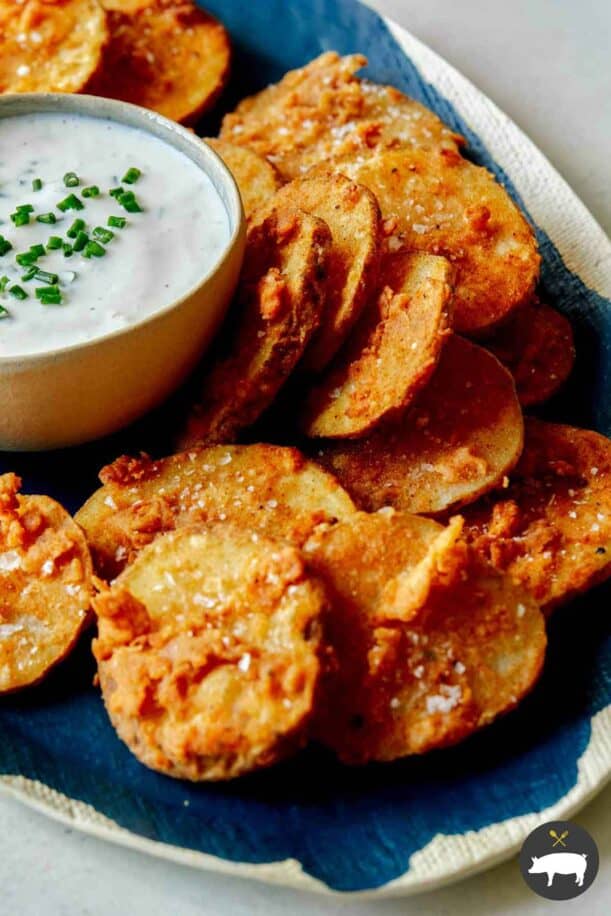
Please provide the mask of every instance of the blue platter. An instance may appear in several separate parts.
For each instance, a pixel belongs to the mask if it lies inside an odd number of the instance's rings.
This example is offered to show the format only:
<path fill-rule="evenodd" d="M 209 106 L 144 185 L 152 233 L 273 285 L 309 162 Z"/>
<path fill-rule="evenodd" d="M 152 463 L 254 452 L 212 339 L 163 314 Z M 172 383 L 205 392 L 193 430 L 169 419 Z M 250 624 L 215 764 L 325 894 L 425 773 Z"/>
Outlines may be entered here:
<path fill-rule="evenodd" d="M 611 591 L 603 586 L 557 613 L 550 625 L 550 647 L 544 675 L 537 688 L 518 710 L 457 748 L 396 764 L 351 770 L 341 767 L 323 750 L 312 747 L 288 763 L 227 785 L 194 786 L 157 775 L 141 766 L 116 737 L 92 681 L 94 670 L 87 640 L 41 687 L 0 700 L 0 772 L 34 779 L 73 799 L 83 801 L 139 837 L 241 863 L 269 863 L 295 858 L 307 873 L 332 889 L 346 891 L 380 888 L 407 872 L 410 857 L 439 833 L 459 835 L 554 805 L 576 785 L 578 761 L 590 741 L 592 717 L 611 702 L 611 638 L 608 609 Z M 218 126 L 218 116 L 243 97 L 328 49 L 367 54 L 371 79 L 393 84 L 426 104 L 469 140 L 468 157 L 492 170 L 520 204 L 516 191 L 478 138 L 433 86 L 425 82 L 379 16 L 352 0 L 268 0 L 248 4 L 226 0 L 207 0 L 205 6 L 228 26 L 235 44 L 234 77 L 220 109 L 201 129 L 208 134 Z M 545 415 L 611 434 L 611 303 L 589 289 L 565 265 L 548 236 L 537 230 L 543 259 L 542 286 L 544 297 L 570 317 L 576 330 L 578 361 L 572 381 L 561 397 L 546 407 Z M 98 468 L 124 451 L 164 453 L 171 447 L 163 437 L 163 410 L 120 436 L 70 452 L 33 455 L 0 455 L 0 471 L 15 470 L 23 476 L 25 491 L 49 493 L 74 511 L 96 486 Z"/>

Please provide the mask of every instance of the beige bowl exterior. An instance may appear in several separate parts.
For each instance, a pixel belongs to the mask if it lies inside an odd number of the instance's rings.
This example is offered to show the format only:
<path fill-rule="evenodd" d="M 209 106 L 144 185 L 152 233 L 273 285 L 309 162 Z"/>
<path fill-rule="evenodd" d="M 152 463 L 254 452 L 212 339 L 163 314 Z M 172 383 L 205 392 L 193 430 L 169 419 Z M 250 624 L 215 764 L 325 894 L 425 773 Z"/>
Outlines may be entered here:
<path fill-rule="evenodd" d="M 79 444 L 99 438 L 120 429 L 163 401 L 181 383 L 198 362 L 222 320 L 239 276 L 245 241 L 245 221 L 238 189 L 231 175 L 218 156 L 194 134 L 155 113 L 124 103 L 89 96 L 46 94 L 29 94 L 0 97 L 0 117 L 45 112 L 80 114 L 104 118 L 148 131 L 186 155 L 210 177 L 226 208 L 230 226 L 230 239 L 222 259 L 186 295 L 139 323 L 85 343 L 42 354 L 19 357 L 0 357 L 0 450 L 45 450 Z"/>

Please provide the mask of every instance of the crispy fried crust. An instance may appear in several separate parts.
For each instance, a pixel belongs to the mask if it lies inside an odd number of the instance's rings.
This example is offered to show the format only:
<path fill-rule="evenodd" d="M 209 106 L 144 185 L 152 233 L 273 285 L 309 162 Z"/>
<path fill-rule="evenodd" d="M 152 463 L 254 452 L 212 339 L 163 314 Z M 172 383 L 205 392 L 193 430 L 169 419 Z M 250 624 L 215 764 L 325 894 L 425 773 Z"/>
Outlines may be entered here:
<path fill-rule="evenodd" d="M 148 544 L 159 534 L 187 525 L 228 520 L 299 545 L 303 544 L 317 524 L 348 518 L 355 510 L 353 503 L 334 478 L 294 449 L 267 445 L 223 446 L 191 451 L 155 461 L 147 458 L 120 458 L 101 472 L 102 485 L 75 516 L 89 540 L 97 573 L 105 578 L 113 578 Z"/>
<path fill-rule="evenodd" d="M 560 389 L 572 371 L 575 359 L 575 349 L 571 324 L 564 316 L 549 306 L 535 299 L 519 310 L 490 337 L 484 343 L 511 372 L 515 380 L 518 396 L 523 407 L 545 402 Z"/>
<path fill-rule="evenodd" d="M 78 639 L 87 617 L 92 593 L 92 568 L 90 555 L 82 532 L 63 508 L 50 498 L 43 496 L 23 496 L 19 494 L 21 480 L 13 474 L 0 475 L 0 694 L 35 684 L 68 654 Z"/>
<path fill-rule="evenodd" d="M 332 606 L 329 623 L 330 640 L 337 656 L 337 666 L 324 676 L 322 695 L 312 734 L 335 750 L 344 762 L 358 764 L 373 760 L 386 761 L 456 743 L 512 708 L 531 689 L 542 668 L 546 643 L 544 620 L 535 602 L 509 581 L 479 561 L 460 538 L 461 520 L 457 518 L 446 530 L 432 521 L 385 510 L 374 515 L 359 514 L 349 521 L 314 534 L 306 546 L 307 561 L 326 586 Z"/>
<path fill-rule="evenodd" d="M 408 248 L 445 256 L 454 264 L 457 270 L 454 305 L 454 327 L 459 333 L 478 334 L 502 320 L 531 296 L 539 271 L 540 259 L 532 230 L 505 190 L 486 169 L 474 166 L 452 150 L 426 152 L 418 149 L 406 149 L 338 162 L 334 168 L 371 189 L 378 199 L 386 224 L 391 251 L 402 245 Z"/>
<path fill-rule="evenodd" d="M 339 443 L 327 441 L 313 445 L 312 456 L 336 476 L 361 508 L 372 512 L 388 504 L 404 511 L 434 515 L 470 502 L 497 486 L 518 460 L 523 446 L 523 421 L 512 378 L 506 369 L 486 350 L 452 334 L 443 350 L 437 370 L 413 407 L 391 425 L 381 427 L 365 439 Z"/>
<path fill-rule="evenodd" d="M 242 199 L 246 217 L 250 218 L 256 210 L 267 204 L 281 186 L 282 181 L 278 172 L 270 162 L 251 150 L 217 138 L 205 138 L 205 142 L 219 155 L 232 173 L 238 186 Z"/>
<path fill-rule="evenodd" d="M 174 120 L 190 123 L 214 103 L 225 85 L 229 75 L 231 51 L 229 37 L 223 25 L 189 0 L 101 0 L 107 10 L 110 39 L 104 53 L 102 65 L 87 88 L 88 92 L 137 104 L 154 110 Z"/>
<path fill-rule="evenodd" d="M 512 476 L 510 486 L 466 510 L 466 532 L 478 553 L 500 570 L 505 571 L 532 595 L 548 611 L 611 576 L 611 441 L 597 433 L 527 418 L 524 453 Z"/>
<path fill-rule="evenodd" d="M 380 211 L 373 194 L 367 189 L 340 175 L 326 177 L 295 180 L 284 186 L 271 202 L 270 207 L 291 207 L 300 209 L 325 221 L 331 233 L 332 244 L 329 254 L 325 293 L 326 302 L 320 326 L 309 345 L 303 360 L 303 368 L 320 371 L 327 365 L 344 340 L 375 288 L 377 282 L 382 233 Z"/>
<path fill-rule="evenodd" d="M 108 36 L 105 14 L 97 0 L 0 0 L 0 93 L 49 92 L 80 92 L 98 67 Z"/>
<path fill-rule="evenodd" d="M 184 430 L 179 437 L 179 446 L 185 448 L 200 443 L 234 442 L 240 430 L 251 425 L 272 402 L 302 356 L 320 321 L 325 302 L 323 292 L 331 236 L 324 222 L 301 211 L 283 208 L 274 211 L 249 230 L 240 287 L 235 304 L 225 323 L 229 352 L 218 360 L 204 378 L 202 400 L 193 407 Z"/>
<path fill-rule="evenodd" d="M 321 584 L 307 576 L 300 553 L 296 548 L 232 526 L 223 525 L 205 529 L 185 529 L 165 535 L 145 549 L 110 589 L 93 600 L 99 623 L 99 638 L 93 643 L 106 708 L 119 735 L 143 764 L 174 777 L 197 781 L 229 779 L 274 762 L 303 744 L 319 678 L 322 624 L 326 601 Z"/>
<path fill-rule="evenodd" d="M 320 383 L 313 388 L 306 403 L 301 425 L 305 433 L 312 437 L 349 438 L 361 437 L 379 424 L 381 420 L 396 415 L 410 404 L 429 379 L 440 358 L 442 347 L 450 332 L 450 316 L 452 267 L 446 259 L 425 254 L 401 252 L 384 257 L 381 273 L 381 291 L 366 309 L 352 335 Z"/>
<path fill-rule="evenodd" d="M 298 177 L 313 166 L 349 154 L 365 153 L 376 148 L 415 146 L 427 149 L 442 147 L 457 150 L 465 141 L 453 132 L 429 110 L 392 87 L 378 85 L 357 78 L 353 75 L 367 63 L 366 57 L 357 54 L 341 58 L 336 52 L 327 52 L 300 69 L 287 73 L 280 82 L 241 102 L 235 111 L 224 118 L 221 135 L 225 139 L 253 149 L 273 162 L 286 179 Z"/>

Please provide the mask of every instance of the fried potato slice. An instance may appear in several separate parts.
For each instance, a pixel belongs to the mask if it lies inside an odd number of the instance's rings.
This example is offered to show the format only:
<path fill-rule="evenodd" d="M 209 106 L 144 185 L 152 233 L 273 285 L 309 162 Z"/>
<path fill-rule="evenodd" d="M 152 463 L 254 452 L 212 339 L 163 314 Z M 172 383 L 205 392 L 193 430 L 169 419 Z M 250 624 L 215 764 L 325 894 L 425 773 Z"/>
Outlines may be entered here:
<path fill-rule="evenodd" d="M 374 148 L 396 146 L 416 146 L 428 149 L 439 147 L 458 149 L 465 141 L 452 131 L 431 111 L 394 88 L 358 79 L 354 74 L 367 64 L 367 58 L 358 54 L 342 57 L 335 52 L 326 52 L 302 68 L 287 73 L 280 82 L 241 102 L 234 112 L 225 116 L 221 133 L 222 138 L 253 149 L 273 162 L 286 179 L 298 177 L 314 165 L 357 152 L 366 152 Z"/>
<path fill-rule="evenodd" d="M 336 476 L 360 508 L 372 511 L 388 506 L 417 514 L 435 515 L 468 503 L 497 486 L 518 461 L 523 445 L 523 419 L 511 375 L 487 350 L 452 334 L 443 350 L 437 370 L 413 407 L 390 425 L 379 428 L 363 439 L 349 442 L 320 442 L 313 446 L 312 456 Z"/>
<path fill-rule="evenodd" d="M 478 553 L 498 569 L 506 572 L 532 595 L 548 611 L 611 576 L 611 441 L 594 432 L 527 418 L 524 453 L 512 476 L 509 487 L 466 509 L 466 532 Z"/>
<path fill-rule="evenodd" d="M 381 269 L 382 290 L 366 309 L 352 335 L 321 382 L 313 388 L 307 400 L 301 426 L 305 433 L 312 437 L 353 438 L 362 436 L 378 425 L 382 419 L 396 415 L 409 405 L 428 381 L 440 358 L 442 347 L 450 332 L 450 316 L 452 268 L 447 259 L 418 253 L 386 254 Z"/>
<path fill-rule="evenodd" d="M 529 406 L 545 402 L 560 389 L 571 373 L 576 358 L 572 328 L 568 319 L 551 307 L 535 299 L 520 309 L 490 337 L 484 343 L 510 371 L 515 379 L 518 396 L 522 406 Z"/>
<path fill-rule="evenodd" d="M 543 663 L 546 643 L 544 620 L 534 600 L 475 557 L 461 538 L 461 519 L 455 519 L 447 529 L 429 520 L 385 510 L 374 515 L 360 514 L 330 529 L 317 531 L 304 548 L 309 565 L 326 586 L 331 604 L 328 631 L 338 664 L 323 676 L 322 694 L 312 729 L 314 736 L 335 750 L 342 760 L 352 764 L 391 760 L 456 743 L 515 706 L 537 680 Z"/>
<path fill-rule="evenodd" d="M 180 447 L 185 448 L 204 442 L 208 444 L 234 441 L 240 430 L 254 423 L 273 400 L 301 358 L 320 321 L 325 303 L 324 288 L 331 237 L 325 222 L 301 211 L 283 208 L 272 212 L 261 222 L 251 227 L 247 237 L 245 258 L 238 295 L 225 324 L 225 351 L 204 378 L 202 398 L 192 409 L 179 440 Z"/>
<path fill-rule="evenodd" d="M 191 123 L 214 103 L 225 86 L 229 75 L 231 52 L 229 37 L 223 25 L 190 0 L 101 0 L 107 11 L 110 39 L 104 52 L 102 65 L 87 88 L 90 93 L 141 105 L 176 121 Z"/>
<path fill-rule="evenodd" d="M 377 198 L 384 217 L 390 249 L 395 250 L 401 246 L 447 257 L 457 269 L 454 304 L 454 329 L 460 333 L 478 334 L 502 320 L 531 297 L 538 276 L 540 261 L 534 233 L 505 190 L 486 169 L 475 166 L 452 150 L 432 151 L 407 149 L 396 151 L 384 151 L 369 157 L 357 157 L 336 163 L 334 169 L 371 189 Z"/>
<path fill-rule="evenodd" d="M 0 694 L 29 686 L 38 682 L 58 663 L 67 656 L 75 644 L 86 621 L 92 594 L 92 566 L 89 551 L 83 534 L 67 512 L 55 501 L 45 496 L 20 495 L 21 481 L 15 474 L 0 475 Z"/>
<path fill-rule="evenodd" d="M 0 93 L 59 92 L 75 93 L 81 91 L 99 66 L 108 35 L 105 12 L 96 0 L 0 0 Z"/>
<path fill-rule="evenodd" d="M 329 252 L 327 275 L 325 286 L 326 302 L 321 323 L 306 351 L 303 362 L 304 368 L 319 371 L 327 365 L 344 340 L 375 288 L 377 282 L 382 233 L 379 207 L 372 193 L 341 175 L 334 175 L 327 177 L 295 180 L 284 186 L 271 201 L 270 208 L 297 208 L 324 221 L 331 232 L 332 244 Z M 268 214 L 264 208 L 261 218 Z"/>
<path fill-rule="evenodd" d="M 100 477 L 103 484 L 77 513 L 76 520 L 84 530 L 91 548 L 97 572 L 104 578 L 113 578 L 148 544 L 159 534 L 188 525 L 228 520 L 301 546 L 318 523 L 346 519 L 356 511 L 352 501 L 335 479 L 295 449 L 268 445 L 221 446 L 182 453 L 158 460 L 122 457 L 102 470 Z"/>
<path fill-rule="evenodd" d="M 163 536 L 146 548 L 110 589 L 93 600 L 99 623 L 99 637 L 94 643 L 104 701 L 119 736 L 143 764 L 170 776 L 196 781 L 229 779 L 275 762 L 303 744 L 319 680 L 322 624 L 326 601 L 322 584 L 308 576 L 298 549 L 233 526 L 223 525 L 204 529 L 183 529 Z"/>
<path fill-rule="evenodd" d="M 206 143 L 220 156 L 233 175 L 240 191 L 246 217 L 249 219 L 257 209 L 267 204 L 282 184 L 282 179 L 273 165 L 266 159 L 249 149 L 217 138 L 204 138 Z"/>

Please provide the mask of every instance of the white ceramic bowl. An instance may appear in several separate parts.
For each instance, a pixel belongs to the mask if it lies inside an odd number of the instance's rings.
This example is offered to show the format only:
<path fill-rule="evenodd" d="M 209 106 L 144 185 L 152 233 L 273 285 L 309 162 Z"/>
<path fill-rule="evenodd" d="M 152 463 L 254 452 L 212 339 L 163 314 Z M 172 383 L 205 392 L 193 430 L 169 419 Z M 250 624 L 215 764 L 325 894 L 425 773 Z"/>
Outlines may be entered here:
<path fill-rule="evenodd" d="M 226 209 L 230 227 L 230 237 L 223 255 L 189 292 L 138 323 L 87 342 L 44 353 L 24 356 L 0 357 L 0 450 L 42 450 L 73 445 L 98 438 L 121 428 L 163 401 L 182 381 L 197 362 L 219 326 L 236 285 L 244 250 L 245 222 L 240 196 L 234 179 L 219 157 L 193 133 L 153 112 L 129 104 L 90 96 L 55 94 L 25 94 L 0 97 L 0 118 L 39 112 L 80 114 L 109 119 L 146 131 L 183 153 L 209 176 Z"/>

